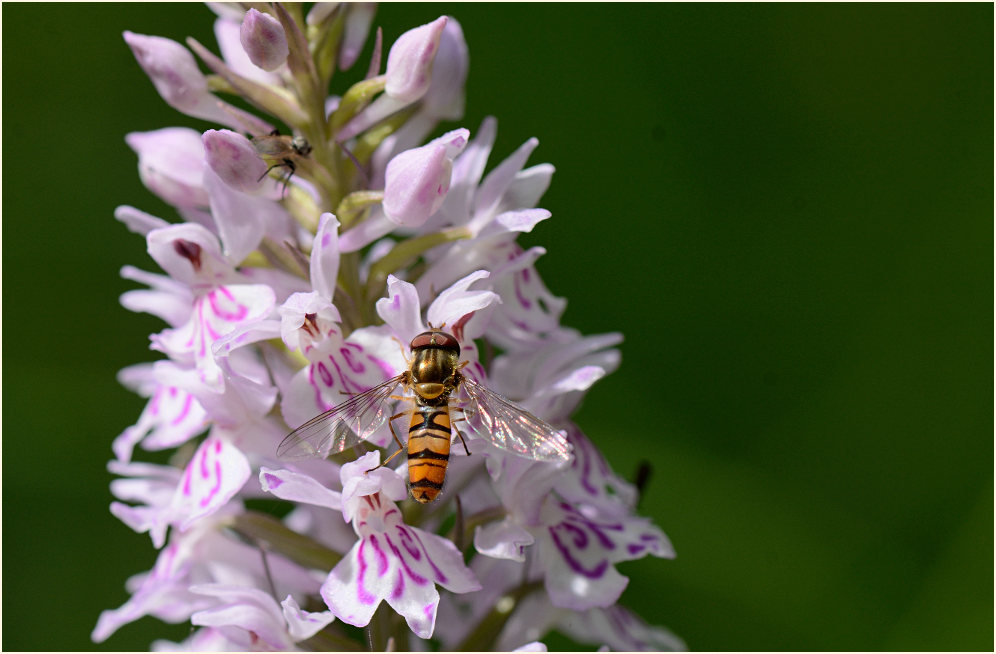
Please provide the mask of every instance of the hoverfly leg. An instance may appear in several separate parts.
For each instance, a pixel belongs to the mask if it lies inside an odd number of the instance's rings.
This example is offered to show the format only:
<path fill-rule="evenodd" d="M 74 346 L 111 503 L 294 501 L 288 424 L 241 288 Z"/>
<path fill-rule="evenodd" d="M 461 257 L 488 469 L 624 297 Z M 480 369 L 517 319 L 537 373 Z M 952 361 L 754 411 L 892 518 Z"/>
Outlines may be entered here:
<path fill-rule="evenodd" d="M 386 465 L 405 449 L 401 441 L 394 428 L 393 422 L 394 420 L 407 414 L 409 412 L 405 411 L 394 415 L 389 418 L 388 422 L 392 435 L 400 448 L 381 463 L 373 468 L 364 472 L 366 474 Z"/>
<path fill-rule="evenodd" d="M 454 430 L 459 438 L 465 450 L 466 455 L 469 456 L 471 455 L 468 448 L 464 437 L 460 430 L 454 426 Z M 466 420 L 462 418 L 457 420 L 453 421 L 454 423 L 460 420 Z"/>
<path fill-rule="evenodd" d="M 464 437 L 461 431 L 456 427 L 455 423 L 462 421 L 467 421 L 466 417 L 460 417 L 462 418 L 457 418 L 452 421 L 453 425 L 453 429 L 456 433 L 464 447 L 465 451 L 468 456 L 471 454 L 468 448 Z M 451 407 L 451 411 L 458 411 L 465 415 L 466 415 L 465 409 L 461 407 Z"/>

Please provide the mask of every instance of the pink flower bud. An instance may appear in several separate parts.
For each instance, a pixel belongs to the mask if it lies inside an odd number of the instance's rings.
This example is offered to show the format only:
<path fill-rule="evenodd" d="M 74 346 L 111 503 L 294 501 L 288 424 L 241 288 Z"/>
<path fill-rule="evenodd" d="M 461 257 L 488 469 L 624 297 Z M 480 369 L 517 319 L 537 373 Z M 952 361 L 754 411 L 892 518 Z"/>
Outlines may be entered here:
<path fill-rule="evenodd" d="M 207 130 L 202 137 L 208 166 L 231 188 L 244 192 L 250 192 L 260 187 L 261 180 L 267 169 L 267 164 L 258 156 L 252 143 L 243 135 L 227 130 Z"/>
<path fill-rule="evenodd" d="M 338 63 L 340 70 L 346 70 L 352 67 L 360 54 L 369 32 L 376 10 L 376 3 L 358 3 L 349 3 L 345 21 L 345 30 L 339 56 Z M 312 17 L 310 12 L 308 17 L 309 25 Z M 314 6 L 317 7 L 323 6 L 321 2 Z M 336 7 L 331 4 L 327 6 Z"/>
<path fill-rule="evenodd" d="M 250 8 L 246 13 L 241 25 L 240 36 L 242 47 L 248 55 L 253 64 L 267 71 L 273 71 L 282 65 L 288 57 L 289 49 L 284 29 L 278 20 L 274 17 Z"/>
<path fill-rule="evenodd" d="M 423 99 L 422 110 L 433 118 L 448 120 L 459 120 L 464 114 L 464 89 L 469 67 L 469 58 L 468 49 L 459 21 L 449 16 L 448 20 L 442 33 L 429 87 Z"/>
<path fill-rule="evenodd" d="M 404 102 L 415 102 L 423 96 L 429 87 L 433 62 L 438 49 L 441 36 L 448 19 L 444 16 L 432 22 L 406 32 L 399 37 L 392 46 L 387 60 L 385 92 L 391 97 Z"/>
<path fill-rule="evenodd" d="M 459 129 L 448 133 L 424 146 L 405 151 L 397 155 L 388 163 L 385 175 L 385 185 L 383 207 L 386 216 L 394 223 L 414 228 L 424 223 L 442 204 L 449 189 L 453 160 L 466 146 L 470 132 L 465 129 Z"/>
<path fill-rule="evenodd" d="M 139 64 L 150 78 L 158 92 L 169 105 L 185 113 L 196 110 L 204 98 L 209 95 L 205 77 L 200 71 L 192 54 L 182 45 L 174 41 L 163 37 L 142 35 L 126 31 L 123 38 L 132 50 Z"/>
<path fill-rule="evenodd" d="M 190 128 L 165 128 L 149 132 L 133 132 L 126 135 L 126 143 L 138 154 L 140 178 L 146 187 L 165 201 L 179 208 L 208 207 L 208 196 L 203 184 L 205 157 L 200 134 Z"/>

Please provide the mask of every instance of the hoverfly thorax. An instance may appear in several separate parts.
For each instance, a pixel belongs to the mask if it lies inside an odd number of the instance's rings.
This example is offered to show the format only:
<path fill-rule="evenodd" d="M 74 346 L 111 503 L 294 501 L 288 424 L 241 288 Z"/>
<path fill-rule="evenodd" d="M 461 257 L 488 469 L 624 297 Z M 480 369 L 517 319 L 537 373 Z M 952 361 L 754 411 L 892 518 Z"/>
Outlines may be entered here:
<path fill-rule="evenodd" d="M 457 370 L 460 351 L 459 345 L 455 338 L 443 332 L 430 331 L 418 335 L 410 342 L 413 355 L 410 371 L 415 392 L 422 399 L 433 403 L 446 401 L 447 396 L 457 385 Z"/>
<path fill-rule="evenodd" d="M 495 446 L 533 460 L 564 463 L 570 460 L 571 447 L 563 433 L 461 373 L 460 347 L 456 338 L 450 334 L 434 329 L 417 335 L 410 344 L 412 354 L 408 370 L 345 401 L 299 426 L 285 438 L 277 448 L 277 457 L 294 459 L 326 456 L 343 451 L 368 438 L 387 421 L 399 449 L 379 465 L 385 465 L 404 451 L 408 457 L 409 487 L 413 499 L 421 503 L 433 502 L 442 491 L 449 459 L 452 436 L 458 435 L 468 457 L 470 451 L 457 424 L 462 422 Z M 393 392 L 399 385 L 407 392 L 408 410 L 392 415 L 388 404 L 397 397 Z M 403 443 L 392 421 L 409 414 L 407 446 Z M 459 412 L 461 417 L 452 418 L 452 411 Z"/>

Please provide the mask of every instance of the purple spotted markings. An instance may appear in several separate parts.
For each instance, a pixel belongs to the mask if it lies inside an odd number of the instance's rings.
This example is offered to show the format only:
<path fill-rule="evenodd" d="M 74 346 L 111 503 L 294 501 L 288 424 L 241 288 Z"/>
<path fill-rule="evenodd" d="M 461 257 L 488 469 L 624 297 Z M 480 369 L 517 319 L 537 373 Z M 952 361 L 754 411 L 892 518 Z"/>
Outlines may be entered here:
<path fill-rule="evenodd" d="M 159 271 L 123 267 L 121 276 L 139 285 L 120 296 L 123 307 L 163 321 L 149 339 L 153 359 L 122 369 L 119 380 L 147 401 L 139 416 L 111 441 L 111 513 L 134 531 L 148 534 L 157 554 L 150 570 L 129 578 L 124 603 L 101 613 L 91 637 L 114 648 L 114 633 L 144 616 L 191 626 L 186 640 L 152 642 L 155 650 L 469 650 L 546 651 L 542 639 L 554 629 L 585 646 L 626 650 L 683 649 L 681 640 L 618 603 L 628 583 L 626 562 L 646 557 L 671 558 L 675 554 L 665 533 L 636 512 L 638 490 L 614 472 L 596 445 L 609 435 L 584 432 L 572 417 L 587 392 L 619 366 L 619 334 L 585 335 L 561 323 L 566 301 L 549 290 L 536 267 L 546 249 L 518 245 L 519 235 L 541 229 L 552 213 L 538 205 L 553 176 L 553 165 L 528 163 L 539 142 L 530 138 L 502 161 L 488 161 L 497 138 L 497 120 L 461 126 L 469 57 L 460 22 L 445 15 L 383 44 L 372 3 L 317 4 L 307 10 L 275 4 L 252 8 L 214 3 L 216 45 L 125 32 L 124 38 L 161 97 L 181 114 L 213 124 L 204 133 L 177 126 L 126 135 L 145 187 L 172 209 L 162 217 L 122 205 L 114 216 L 139 239 Z M 467 442 L 453 441 L 442 491 L 432 504 L 416 504 L 409 495 L 404 454 L 381 466 L 407 436 L 410 405 L 399 388 L 353 423 L 364 435 L 318 433 L 301 458 L 278 458 L 278 445 L 291 430 L 409 369 L 409 343 L 429 328 L 444 328 L 460 345 L 461 375 L 506 397 L 567 435 L 571 461 L 538 461 L 515 454 L 529 446 L 500 449 L 476 430 L 491 426 L 456 392 L 450 417 Z M 338 77 L 369 50 L 365 78 L 347 87 Z M 258 112 L 249 113 L 211 91 L 222 86 Z M 161 452 L 157 463 L 142 461 L 145 451 Z"/>

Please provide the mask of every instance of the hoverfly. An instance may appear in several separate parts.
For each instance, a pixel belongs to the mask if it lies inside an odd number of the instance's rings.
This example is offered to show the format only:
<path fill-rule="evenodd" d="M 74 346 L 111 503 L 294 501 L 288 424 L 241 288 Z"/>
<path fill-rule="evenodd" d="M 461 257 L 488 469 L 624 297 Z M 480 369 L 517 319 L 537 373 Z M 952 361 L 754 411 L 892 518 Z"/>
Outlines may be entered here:
<path fill-rule="evenodd" d="M 253 137 L 252 142 L 257 154 L 262 158 L 277 161 L 267 168 L 257 181 L 260 181 L 275 168 L 286 167 L 288 172 L 283 178 L 284 189 L 297 168 L 296 161 L 309 155 L 313 148 L 304 137 L 298 136 L 281 135 L 278 130 L 273 130 L 269 135 Z"/>
<path fill-rule="evenodd" d="M 487 388 L 471 380 L 459 371 L 467 362 L 459 363 L 460 348 L 456 338 L 438 328 L 416 335 L 409 345 L 412 355 L 408 370 L 322 413 L 291 432 L 277 447 L 277 456 L 283 459 L 320 458 L 349 449 L 371 435 L 387 421 L 399 449 L 379 465 L 384 466 L 405 448 L 394 428 L 393 420 L 410 414 L 407 447 L 410 492 L 417 502 L 432 502 L 442 490 L 454 430 L 469 454 L 463 434 L 452 424 L 465 419 L 475 432 L 497 446 L 524 457 L 540 461 L 563 462 L 570 460 L 570 446 L 563 433 Z M 409 409 L 388 417 L 390 399 L 403 399 L 410 403 Z M 401 385 L 408 396 L 391 395 Z M 451 411 L 461 412 L 465 416 L 451 421 Z"/>

